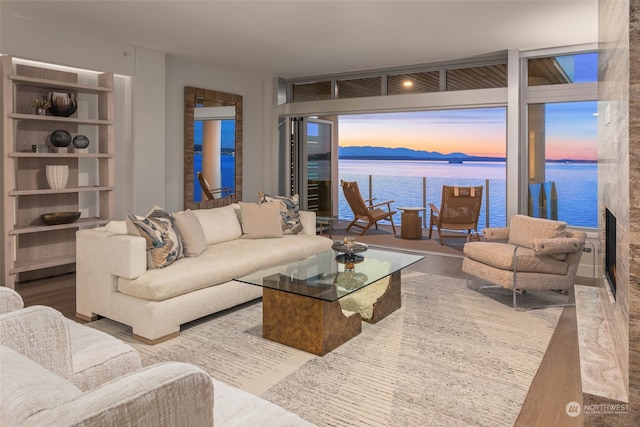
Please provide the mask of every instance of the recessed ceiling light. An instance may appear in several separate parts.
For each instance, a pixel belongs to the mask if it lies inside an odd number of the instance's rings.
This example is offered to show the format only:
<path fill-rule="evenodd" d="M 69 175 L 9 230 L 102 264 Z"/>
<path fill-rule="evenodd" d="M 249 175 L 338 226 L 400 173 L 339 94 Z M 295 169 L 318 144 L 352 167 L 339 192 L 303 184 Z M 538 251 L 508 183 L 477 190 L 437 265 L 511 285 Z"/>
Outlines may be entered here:
<path fill-rule="evenodd" d="M 409 80 L 407 80 L 403 82 L 403 86 L 409 88 L 407 87 L 411 87 L 413 86 L 413 82 Z"/>

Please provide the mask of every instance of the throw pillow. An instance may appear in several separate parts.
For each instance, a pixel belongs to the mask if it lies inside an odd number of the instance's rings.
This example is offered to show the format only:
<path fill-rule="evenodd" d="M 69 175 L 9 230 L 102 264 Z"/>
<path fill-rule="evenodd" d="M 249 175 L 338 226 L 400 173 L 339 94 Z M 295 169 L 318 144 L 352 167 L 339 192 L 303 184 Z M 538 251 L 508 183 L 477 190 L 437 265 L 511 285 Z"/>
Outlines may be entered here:
<path fill-rule="evenodd" d="M 253 239 L 275 237 L 282 237 L 283 233 L 280 223 L 280 204 L 277 202 L 268 202 L 259 204 L 251 203 L 239 202 L 241 209 L 241 221 L 243 234 L 243 238 Z"/>
<path fill-rule="evenodd" d="M 147 268 L 152 269 L 163 268 L 170 265 L 179 259 L 183 257 L 183 246 L 180 234 L 171 216 L 162 209 L 158 207 L 154 207 L 150 213 L 145 217 L 127 214 L 127 218 L 139 234 L 146 240 L 147 256 Z"/>
<path fill-rule="evenodd" d="M 270 195 L 260 192 L 258 192 L 259 203 L 274 202 L 278 202 L 280 207 L 281 222 L 281 226 L 284 234 L 299 234 L 304 230 L 300 220 L 299 207 L 299 197 L 297 194 L 290 197 L 286 196 L 276 196 Z"/>
<path fill-rule="evenodd" d="M 242 234 L 241 226 L 233 204 L 228 206 L 205 209 L 198 209 L 193 211 L 197 217 L 204 231 L 205 240 L 207 245 L 211 245 L 241 238 Z"/>
<path fill-rule="evenodd" d="M 206 248 L 206 242 L 203 228 L 194 212 L 190 210 L 174 213 L 172 216 L 182 238 L 185 256 L 190 257 L 194 257 L 200 255 Z"/>

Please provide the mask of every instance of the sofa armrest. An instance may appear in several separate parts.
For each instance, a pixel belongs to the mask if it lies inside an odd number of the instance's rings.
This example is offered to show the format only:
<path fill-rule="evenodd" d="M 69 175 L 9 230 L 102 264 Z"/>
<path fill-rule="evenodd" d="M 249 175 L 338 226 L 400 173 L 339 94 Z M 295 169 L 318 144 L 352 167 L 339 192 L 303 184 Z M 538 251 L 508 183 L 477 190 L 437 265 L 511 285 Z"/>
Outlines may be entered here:
<path fill-rule="evenodd" d="M 214 414 L 214 390 L 213 381 L 209 375 L 200 368 L 182 362 L 168 362 L 153 365 L 107 383 L 100 387 L 84 394 L 77 399 L 57 407 L 39 412 L 28 419 L 24 426 L 58 425 L 63 426 L 133 426 L 140 425 L 169 427 L 174 426 L 213 426 Z"/>
<path fill-rule="evenodd" d="M 482 230 L 482 234 L 485 239 L 491 241 L 496 241 L 507 240 L 509 236 L 509 227 L 496 227 L 492 228 L 486 228 Z"/>
<path fill-rule="evenodd" d="M 544 239 L 537 239 L 532 241 L 532 249 L 538 254 L 565 254 L 575 252 L 581 250 L 584 242 L 577 238 L 548 238 Z"/>
<path fill-rule="evenodd" d="M 4 286 L 0 286 L 0 314 L 6 313 L 24 308 L 24 304 L 22 299 L 20 295 L 14 290 Z"/>
<path fill-rule="evenodd" d="M 316 235 L 316 213 L 312 211 L 299 211 L 300 217 L 300 221 L 303 227 L 303 234 L 310 235 Z"/>
<path fill-rule="evenodd" d="M 72 363 L 70 335 L 66 320 L 62 314 L 53 308 L 44 306 L 33 306 L 0 315 L 0 344 L 10 348 L 20 353 L 67 380 L 71 380 L 73 372 Z"/>

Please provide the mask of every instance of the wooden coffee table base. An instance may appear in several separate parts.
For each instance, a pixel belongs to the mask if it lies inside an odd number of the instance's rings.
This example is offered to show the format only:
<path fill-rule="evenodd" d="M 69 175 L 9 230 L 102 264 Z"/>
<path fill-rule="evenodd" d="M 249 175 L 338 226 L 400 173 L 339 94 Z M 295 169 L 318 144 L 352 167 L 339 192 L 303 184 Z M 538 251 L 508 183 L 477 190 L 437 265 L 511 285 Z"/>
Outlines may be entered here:
<path fill-rule="evenodd" d="M 267 339 L 309 352 L 321 356 L 338 347 L 361 332 L 362 322 L 360 315 L 355 314 L 347 318 L 343 313 L 338 301 L 330 302 L 286 292 L 265 288 L 263 288 L 263 337 Z"/>

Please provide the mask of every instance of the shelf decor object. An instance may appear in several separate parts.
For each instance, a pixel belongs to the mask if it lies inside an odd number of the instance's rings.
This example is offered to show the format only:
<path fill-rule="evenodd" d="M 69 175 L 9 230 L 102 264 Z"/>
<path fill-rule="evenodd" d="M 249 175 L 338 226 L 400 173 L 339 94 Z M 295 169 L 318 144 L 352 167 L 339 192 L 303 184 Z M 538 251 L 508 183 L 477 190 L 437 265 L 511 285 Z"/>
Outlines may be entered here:
<path fill-rule="evenodd" d="M 67 153 L 67 148 L 71 144 L 72 140 L 70 133 L 65 130 L 60 129 L 53 132 L 49 137 L 49 139 L 54 146 L 57 147 L 57 152 L 62 153 Z"/>
<path fill-rule="evenodd" d="M 77 109 L 77 104 L 76 100 L 75 95 L 71 93 L 57 92 L 51 92 L 49 97 L 51 104 L 50 110 L 53 115 L 57 116 L 68 117 L 75 113 Z"/>
<path fill-rule="evenodd" d="M 64 189 L 67 184 L 69 176 L 69 165 L 46 165 L 46 175 L 47 181 L 51 189 Z"/>
<path fill-rule="evenodd" d="M 74 147 L 80 151 L 78 152 L 86 152 L 87 147 L 88 147 L 90 142 L 88 138 L 84 135 L 78 135 L 73 138 L 72 142 Z"/>
<path fill-rule="evenodd" d="M 40 216 L 41 221 L 45 224 L 50 226 L 55 225 L 68 224 L 72 223 L 76 221 L 80 218 L 81 212 L 55 212 L 53 213 L 47 213 Z"/>
<path fill-rule="evenodd" d="M 30 102 L 30 106 L 35 109 L 36 115 L 45 116 L 47 111 L 51 106 L 52 105 L 49 99 L 45 98 L 38 98 Z"/>

